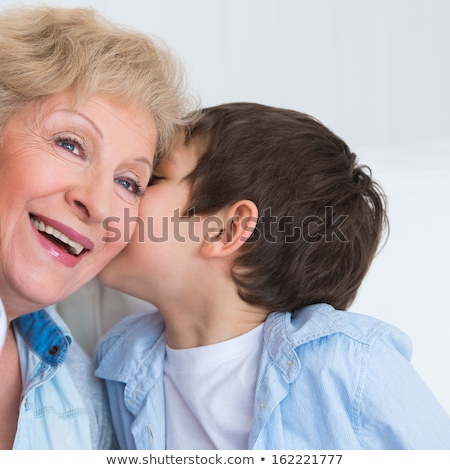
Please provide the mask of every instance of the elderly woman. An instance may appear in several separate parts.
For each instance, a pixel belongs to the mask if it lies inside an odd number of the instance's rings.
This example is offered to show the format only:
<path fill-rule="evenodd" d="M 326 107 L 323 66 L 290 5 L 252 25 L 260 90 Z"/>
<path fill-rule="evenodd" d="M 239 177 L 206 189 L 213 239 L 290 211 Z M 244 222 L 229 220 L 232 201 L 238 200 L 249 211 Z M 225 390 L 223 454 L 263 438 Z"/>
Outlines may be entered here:
<path fill-rule="evenodd" d="M 140 198 L 150 178 L 155 150 L 168 148 L 177 127 L 182 123 L 189 101 L 183 87 L 183 76 L 178 63 L 166 48 L 148 37 L 111 24 L 89 9 L 21 8 L 0 13 L 0 175 L 0 297 L 6 313 L 8 328 L 0 359 L 0 449 L 77 449 L 106 448 L 111 445 L 111 432 L 100 386 L 92 377 L 90 361 L 73 341 L 68 328 L 50 306 L 68 296 L 98 273 L 124 246 L 125 240 L 108 243 L 105 220 L 114 220 L 116 233 L 124 233 L 124 214 L 129 221 L 136 217 Z"/>

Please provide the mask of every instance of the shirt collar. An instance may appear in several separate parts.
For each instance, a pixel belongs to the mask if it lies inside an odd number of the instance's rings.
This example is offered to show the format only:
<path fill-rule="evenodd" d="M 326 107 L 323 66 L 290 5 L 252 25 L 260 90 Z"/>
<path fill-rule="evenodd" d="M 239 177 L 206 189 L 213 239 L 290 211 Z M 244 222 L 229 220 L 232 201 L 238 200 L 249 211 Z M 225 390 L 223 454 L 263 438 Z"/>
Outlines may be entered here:
<path fill-rule="evenodd" d="M 159 312 L 143 313 L 131 315 L 117 324 L 98 344 L 96 352 L 96 361 L 99 360 L 98 353 L 107 345 L 104 353 L 102 353 L 95 375 L 103 379 L 127 383 L 131 380 L 142 380 L 147 375 L 151 377 L 158 377 L 163 369 L 166 348 L 164 329 L 164 321 Z"/>
<path fill-rule="evenodd" d="M 53 308 L 49 307 L 19 317 L 13 320 L 14 327 L 27 344 L 30 349 L 44 361 L 52 366 L 61 365 L 64 361 L 67 355 L 69 347 L 73 340 L 68 328 Z"/>
<path fill-rule="evenodd" d="M 343 324 L 342 319 L 339 314 L 332 306 L 325 304 L 315 304 L 303 308 L 292 313 L 288 312 L 274 312 L 270 314 L 265 323 L 264 336 L 264 342 L 267 346 L 267 350 L 273 361 L 282 372 L 286 379 L 289 383 L 295 380 L 301 368 L 301 362 L 295 349 L 301 345 L 342 330 Z"/>

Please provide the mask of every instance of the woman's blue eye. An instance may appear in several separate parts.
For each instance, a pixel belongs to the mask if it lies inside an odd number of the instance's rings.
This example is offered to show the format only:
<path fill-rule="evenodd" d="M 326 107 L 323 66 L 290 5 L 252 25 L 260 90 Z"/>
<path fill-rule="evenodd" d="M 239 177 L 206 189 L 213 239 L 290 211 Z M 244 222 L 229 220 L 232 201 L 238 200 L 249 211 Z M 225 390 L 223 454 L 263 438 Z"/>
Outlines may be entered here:
<path fill-rule="evenodd" d="M 117 179 L 117 183 L 123 187 L 128 191 L 134 194 L 139 197 L 141 197 L 142 196 L 144 192 L 140 185 L 139 185 L 137 181 L 132 181 L 125 179 Z"/>
<path fill-rule="evenodd" d="M 75 145 L 69 142 L 62 142 L 61 145 L 64 148 L 72 152 L 75 151 L 76 148 Z"/>
<path fill-rule="evenodd" d="M 125 180 L 119 180 L 118 183 L 124 187 L 126 189 L 130 191 L 133 191 L 133 185 L 129 182 Z"/>
<path fill-rule="evenodd" d="M 82 143 L 78 142 L 69 138 L 61 137 L 57 139 L 56 143 L 62 148 L 75 155 L 80 156 L 81 156 L 85 155 L 85 151 Z"/>

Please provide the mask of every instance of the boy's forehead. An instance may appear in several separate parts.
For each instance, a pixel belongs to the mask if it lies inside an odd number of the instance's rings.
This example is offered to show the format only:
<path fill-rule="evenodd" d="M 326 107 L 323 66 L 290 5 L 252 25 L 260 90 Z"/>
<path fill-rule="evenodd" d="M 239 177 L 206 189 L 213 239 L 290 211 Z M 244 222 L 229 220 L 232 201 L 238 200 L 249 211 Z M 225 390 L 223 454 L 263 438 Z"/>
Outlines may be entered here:
<path fill-rule="evenodd" d="M 176 142 L 170 153 L 162 160 L 158 167 L 158 171 L 175 171 L 184 175 L 188 174 L 195 169 L 199 159 L 202 146 L 197 138 L 195 138 L 186 143 L 184 138 L 180 137 Z"/>
<path fill-rule="evenodd" d="M 184 139 L 177 142 L 175 149 L 175 157 L 179 160 L 184 160 L 189 159 L 197 163 L 203 154 L 205 150 L 205 143 L 203 138 L 199 137 L 195 137 L 187 142 Z"/>

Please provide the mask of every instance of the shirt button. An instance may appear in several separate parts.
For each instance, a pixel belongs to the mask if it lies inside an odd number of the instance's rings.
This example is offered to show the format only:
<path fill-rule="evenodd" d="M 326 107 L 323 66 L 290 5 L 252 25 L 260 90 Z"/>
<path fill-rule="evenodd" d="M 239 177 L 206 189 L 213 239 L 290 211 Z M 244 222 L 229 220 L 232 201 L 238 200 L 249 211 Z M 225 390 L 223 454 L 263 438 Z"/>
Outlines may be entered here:
<path fill-rule="evenodd" d="M 52 356 L 56 356 L 54 355 L 58 354 L 59 350 L 60 350 L 58 346 L 54 345 L 49 348 L 48 353 Z"/>

